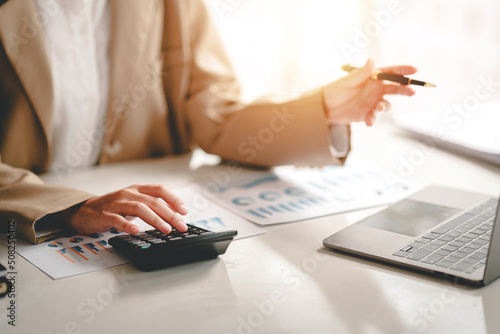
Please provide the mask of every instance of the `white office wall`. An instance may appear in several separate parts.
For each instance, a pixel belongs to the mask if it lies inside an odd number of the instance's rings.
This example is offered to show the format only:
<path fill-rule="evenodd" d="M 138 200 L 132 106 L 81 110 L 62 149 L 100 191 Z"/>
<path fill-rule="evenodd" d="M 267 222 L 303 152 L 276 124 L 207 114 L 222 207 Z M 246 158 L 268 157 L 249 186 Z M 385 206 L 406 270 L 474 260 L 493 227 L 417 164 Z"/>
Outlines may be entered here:
<path fill-rule="evenodd" d="M 342 1 L 338 0 L 207 0 L 228 52 L 244 88 L 244 97 L 249 100 L 270 93 L 283 97 L 291 97 L 311 88 L 324 84 L 343 75 L 339 68 L 345 62 L 363 63 L 369 56 L 374 58 L 378 66 L 407 63 L 416 66 L 420 71 L 413 77 L 438 84 L 438 89 L 421 91 L 414 98 L 421 103 L 430 105 L 449 103 L 466 94 L 472 94 L 482 77 L 500 83 L 500 0 L 465 1 L 461 0 L 415 1 L 373 0 Z M 500 87 L 495 87 L 494 96 L 500 100 Z M 393 102 L 397 107 L 401 98 L 393 98 Z M 410 105 L 404 100 L 404 107 Z"/>
<path fill-rule="evenodd" d="M 250 98 L 271 92 L 275 94 L 288 96 L 297 94 L 305 90 L 325 83 L 342 74 L 339 68 L 343 62 L 341 52 L 338 46 L 347 31 L 353 29 L 353 23 L 359 11 L 355 2 L 345 5 L 341 1 L 321 0 L 207 0 L 213 10 L 214 19 L 218 25 L 228 52 L 234 64 L 238 75 L 245 89 L 245 96 Z"/>

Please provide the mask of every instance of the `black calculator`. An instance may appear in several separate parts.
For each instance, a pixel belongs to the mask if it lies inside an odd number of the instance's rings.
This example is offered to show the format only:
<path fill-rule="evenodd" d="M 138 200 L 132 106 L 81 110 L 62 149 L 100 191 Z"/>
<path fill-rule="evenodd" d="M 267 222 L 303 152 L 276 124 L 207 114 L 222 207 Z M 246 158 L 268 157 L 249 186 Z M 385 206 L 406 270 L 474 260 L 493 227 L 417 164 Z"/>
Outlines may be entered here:
<path fill-rule="evenodd" d="M 233 230 L 220 232 L 215 232 L 188 224 L 188 229 L 185 233 L 173 228 L 171 233 L 167 234 L 155 229 L 135 234 L 128 234 L 116 236 L 109 239 L 108 243 L 125 256 L 139 269 L 145 271 L 149 271 L 182 264 L 215 258 L 219 255 L 224 253 L 238 231 Z"/>

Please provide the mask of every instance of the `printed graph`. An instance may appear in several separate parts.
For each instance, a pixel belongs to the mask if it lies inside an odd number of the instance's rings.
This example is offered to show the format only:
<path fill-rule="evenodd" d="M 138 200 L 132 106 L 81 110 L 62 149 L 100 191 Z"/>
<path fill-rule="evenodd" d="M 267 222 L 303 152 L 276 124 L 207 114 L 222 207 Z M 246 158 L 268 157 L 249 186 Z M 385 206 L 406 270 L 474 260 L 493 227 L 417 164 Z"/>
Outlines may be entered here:
<path fill-rule="evenodd" d="M 61 238 L 56 241 L 48 242 L 45 244 L 70 263 L 76 264 L 79 261 L 94 261 L 99 257 L 101 252 L 106 252 L 114 255 L 112 248 L 108 245 L 107 240 L 102 239 L 89 242 L 90 240 L 105 237 L 105 234 L 101 233 L 87 236 L 76 236 L 65 238 Z M 110 233 L 113 235 L 122 233 L 114 230 L 114 233 Z"/>
<path fill-rule="evenodd" d="M 219 217 L 212 217 L 212 218 L 190 221 L 189 224 L 202 228 L 212 231 L 217 232 L 226 230 L 230 229 L 226 223 Z"/>
<path fill-rule="evenodd" d="M 263 225 L 296 221 L 373 206 L 388 204 L 408 195 L 419 187 L 393 174 L 385 172 L 367 164 L 363 164 L 359 166 L 351 166 L 347 168 L 335 166 L 328 166 L 321 168 L 308 168 L 282 167 L 276 168 L 273 172 L 256 174 L 233 179 L 231 183 L 215 190 L 214 198 L 217 202 L 241 216 L 255 223 Z"/>

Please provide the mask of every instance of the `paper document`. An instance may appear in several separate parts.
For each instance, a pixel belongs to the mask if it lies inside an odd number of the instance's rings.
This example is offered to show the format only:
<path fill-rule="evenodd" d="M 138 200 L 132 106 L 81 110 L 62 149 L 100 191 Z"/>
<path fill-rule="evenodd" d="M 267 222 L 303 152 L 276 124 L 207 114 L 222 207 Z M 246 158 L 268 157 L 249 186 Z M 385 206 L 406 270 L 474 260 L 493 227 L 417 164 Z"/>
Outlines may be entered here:
<path fill-rule="evenodd" d="M 392 203 L 419 189 L 416 185 L 392 173 L 385 172 L 374 166 L 357 160 L 351 159 L 345 167 L 331 166 L 320 168 L 309 168 L 279 167 L 271 172 L 257 172 L 235 178 L 228 184 L 214 188 L 212 183 L 207 189 L 211 190 L 213 199 L 230 210 L 247 219 L 258 224 L 264 225 L 290 222 L 369 207 Z"/>
<path fill-rule="evenodd" d="M 58 238 L 50 241 L 35 245 L 20 239 L 16 239 L 16 252 L 51 277 L 57 279 L 93 271 L 127 263 L 127 259 L 118 254 L 107 242 L 109 238 L 125 233 L 112 229 L 108 231 L 91 235 L 76 235 Z M 190 209 L 190 213 L 182 219 L 187 223 L 214 231 L 237 230 L 238 234 L 234 239 L 238 239 L 264 233 L 265 230 L 241 218 L 216 204 L 209 202 L 203 195 L 200 189 L 193 185 L 175 192 L 185 200 L 186 206 Z M 142 231 L 154 228 L 137 217 L 131 220 L 138 225 Z"/>

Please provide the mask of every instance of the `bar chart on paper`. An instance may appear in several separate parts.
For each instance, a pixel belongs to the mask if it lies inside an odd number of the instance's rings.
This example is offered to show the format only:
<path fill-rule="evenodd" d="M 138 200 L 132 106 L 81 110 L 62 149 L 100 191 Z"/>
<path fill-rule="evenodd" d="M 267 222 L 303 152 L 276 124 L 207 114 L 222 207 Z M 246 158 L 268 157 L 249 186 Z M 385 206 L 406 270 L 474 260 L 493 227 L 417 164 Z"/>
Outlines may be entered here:
<path fill-rule="evenodd" d="M 29 243 L 19 239 L 16 245 L 16 251 L 27 260 L 32 263 L 51 277 L 57 279 L 110 267 L 128 262 L 126 259 L 115 253 L 112 247 L 108 244 L 107 240 L 113 236 L 124 233 L 113 229 L 104 232 L 90 235 L 78 235 L 62 237 L 35 245 Z"/>
<path fill-rule="evenodd" d="M 213 185 L 208 189 L 215 193 L 214 199 L 222 205 L 243 217 L 257 224 L 265 225 L 295 221 L 374 206 L 388 204 L 403 198 L 418 189 L 416 185 L 394 174 L 383 171 L 374 166 L 365 163 L 357 162 L 344 167 L 329 166 L 318 169 L 308 168 L 280 167 L 271 172 L 254 173 L 249 176 L 243 176 L 232 180 L 230 184 L 213 189 Z"/>
<path fill-rule="evenodd" d="M 65 248 L 61 242 L 57 243 L 62 245 L 55 251 L 62 256 L 71 263 L 77 262 L 69 256 L 75 254 L 79 257 L 76 259 L 82 259 L 86 261 L 90 261 L 93 259 L 93 255 L 101 255 L 98 253 L 103 250 L 108 252 L 112 254 L 115 253 L 106 245 L 108 245 L 107 241 L 103 240 L 97 240 L 99 241 L 86 243 Z M 54 247 L 56 246 L 48 244 L 49 247 Z M 79 239 L 83 241 L 83 238 L 77 238 Z"/>
<path fill-rule="evenodd" d="M 57 279 L 102 269 L 111 267 L 129 262 L 129 261 L 114 250 L 108 243 L 108 239 L 116 235 L 125 233 L 114 229 L 109 230 L 98 234 L 88 235 L 81 235 L 62 237 L 56 239 L 35 245 L 19 240 L 16 246 L 16 250 L 18 253 L 51 277 Z M 215 231 L 227 230 L 233 227 L 220 217 L 215 216 L 186 222 L 191 224 Z M 153 228 L 136 217 L 133 222 L 140 226 L 142 230 Z"/>
<path fill-rule="evenodd" d="M 18 239 L 16 246 L 16 251 L 27 260 L 51 277 L 57 279 L 111 267 L 130 262 L 115 251 L 108 243 L 108 239 L 116 235 L 125 233 L 113 228 L 107 231 L 90 235 L 75 235 L 59 238 L 35 245 Z M 209 202 L 206 198 L 201 202 L 206 204 L 202 210 L 195 210 L 196 206 L 190 202 L 197 195 L 200 200 L 200 189 L 198 185 L 195 185 L 178 190 L 179 195 L 187 200 L 185 202 L 191 210 L 184 219 L 187 223 L 213 231 L 238 230 L 237 239 L 265 233 L 265 230 L 245 220 L 231 212 L 214 203 Z M 130 217 L 131 222 L 139 226 L 142 231 L 154 228 L 137 217 Z"/>

